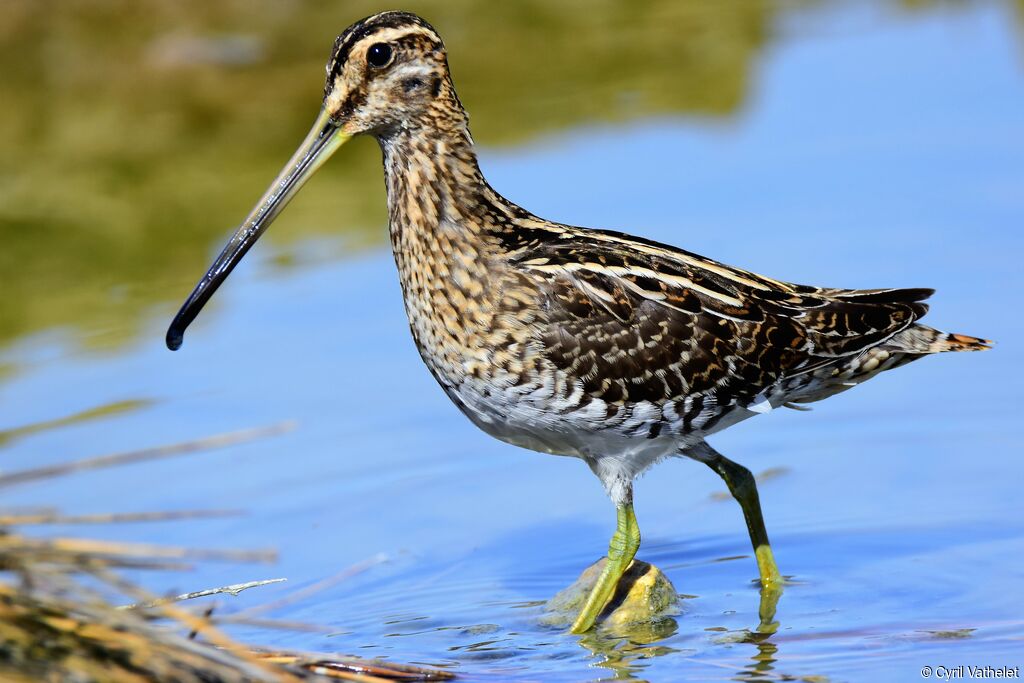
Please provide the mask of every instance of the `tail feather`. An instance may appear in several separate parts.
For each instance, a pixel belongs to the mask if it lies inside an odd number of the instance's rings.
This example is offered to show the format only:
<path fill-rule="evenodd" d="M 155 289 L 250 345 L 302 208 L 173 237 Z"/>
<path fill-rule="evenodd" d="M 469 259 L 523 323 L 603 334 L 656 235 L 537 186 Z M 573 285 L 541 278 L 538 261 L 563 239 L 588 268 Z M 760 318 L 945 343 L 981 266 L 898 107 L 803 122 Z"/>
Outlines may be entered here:
<path fill-rule="evenodd" d="M 885 289 L 826 289 L 821 291 L 830 297 L 852 302 L 863 303 L 911 303 L 924 301 L 934 294 L 935 290 L 928 288 L 887 288 Z"/>
<path fill-rule="evenodd" d="M 994 342 L 990 340 L 954 333 L 944 333 L 945 339 L 940 342 L 943 346 L 939 351 L 979 351 L 991 349 Z"/>
<path fill-rule="evenodd" d="M 895 350 L 913 354 L 927 354 L 945 352 L 978 351 L 990 349 L 993 342 L 989 340 L 961 334 L 943 332 L 921 324 L 915 324 L 893 337 L 887 344 Z"/>

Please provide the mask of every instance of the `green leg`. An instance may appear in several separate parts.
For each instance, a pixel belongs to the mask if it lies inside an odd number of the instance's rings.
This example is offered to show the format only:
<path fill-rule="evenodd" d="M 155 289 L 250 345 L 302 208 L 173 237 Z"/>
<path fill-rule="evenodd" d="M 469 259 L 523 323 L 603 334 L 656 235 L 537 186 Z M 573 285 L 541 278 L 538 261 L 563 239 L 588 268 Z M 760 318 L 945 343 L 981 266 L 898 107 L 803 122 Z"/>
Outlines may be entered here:
<path fill-rule="evenodd" d="M 640 533 L 633 510 L 632 503 L 629 502 L 617 507 L 617 528 L 610 542 L 607 563 L 589 595 L 585 604 L 569 631 L 575 634 L 580 634 L 589 630 L 614 594 L 620 579 L 632 561 L 640 543 Z"/>
<path fill-rule="evenodd" d="M 774 559 L 765 527 L 754 477 L 748 469 L 714 451 L 708 445 L 707 450 L 709 457 L 701 459 L 722 477 L 734 498 L 739 502 L 743 512 L 759 569 L 761 584 L 766 589 L 774 589 L 782 586 L 783 581 Z"/>

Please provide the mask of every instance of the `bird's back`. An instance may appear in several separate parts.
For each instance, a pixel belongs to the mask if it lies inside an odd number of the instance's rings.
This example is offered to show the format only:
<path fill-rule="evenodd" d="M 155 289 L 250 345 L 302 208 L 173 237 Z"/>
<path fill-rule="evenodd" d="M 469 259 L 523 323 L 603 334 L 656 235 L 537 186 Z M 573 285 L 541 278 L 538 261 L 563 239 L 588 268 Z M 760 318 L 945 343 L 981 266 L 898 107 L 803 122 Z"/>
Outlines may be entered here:
<path fill-rule="evenodd" d="M 532 291 L 538 302 L 528 308 L 532 342 L 523 351 L 534 355 L 539 374 L 549 373 L 548 385 L 563 387 L 559 412 L 601 414 L 602 424 L 633 436 L 706 434 L 748 415 L 781 405 L 820 400 L 888 369 L 936 351 L 986 349 L 983 340 L 938 332 L 916 322 L 927 312 L 928 289 L 829 289 L 786 283 L 736 268 L 670 246 L 617 233 L 552 224 L 532 217 L 519 219 L 516 229 L 503 231 L 509 263 L 522 290 Z M 507 311 L 495 319 L 514 320 L 518 311 Z"/>

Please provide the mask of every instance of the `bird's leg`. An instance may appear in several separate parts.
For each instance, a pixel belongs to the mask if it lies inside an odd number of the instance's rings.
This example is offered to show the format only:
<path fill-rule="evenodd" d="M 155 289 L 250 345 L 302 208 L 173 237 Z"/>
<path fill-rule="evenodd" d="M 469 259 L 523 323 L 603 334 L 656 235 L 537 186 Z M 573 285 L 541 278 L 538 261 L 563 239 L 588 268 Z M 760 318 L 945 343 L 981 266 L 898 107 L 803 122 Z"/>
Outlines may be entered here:
<path fill-rule="evenodd" d="M 728 459 L 705 444 L 706 451 L 700 459 L 720 475 L 727 485 L 731 494 L 739 503 L 743 512 L 759 570 L 761 583 L 764 588 L 778 589 L 783 582 L 774 559 L 764 522 L 755 480 L 750 471 L 743 466 Z"/>
<path fill-rule="evenodd" d="M 614 594 L 619 581 L 632 561 L 640 544 L 640 535 L 631 500 L 617 505 L 617 528 L 610 541 L 607 561 L 598 579 L 570 630 L 573 634 L 580 634 L 589 630 Z"/>

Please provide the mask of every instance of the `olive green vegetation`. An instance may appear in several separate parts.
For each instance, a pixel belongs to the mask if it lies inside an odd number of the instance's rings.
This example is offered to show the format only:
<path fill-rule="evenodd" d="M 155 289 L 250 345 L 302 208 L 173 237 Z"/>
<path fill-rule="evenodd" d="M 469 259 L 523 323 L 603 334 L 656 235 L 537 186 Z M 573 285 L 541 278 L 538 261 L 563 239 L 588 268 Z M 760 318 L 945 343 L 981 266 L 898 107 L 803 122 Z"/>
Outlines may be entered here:
<path fill-rule="evenodd" d="M 113 402 L 86 409 L 69 415 L 8 429 L 0 429 L 0 448 L 5 447 L 14 440 L 53 429 L 105 418 L 114 415 L 131 412 L 147 407 L 153 403 L 149 400 L 132 399 Z"/>
<path fill-rule="evenodd" d="M 93 349 L 114 347 L 135 338 L 156 303 L 161 316 L 171 311 L 192 286 L 215 248 L 248 210 L 312 123 L 323 88 L 323 65 L 335 35 L 353 20 L 391 6 L 380 2 L 136 0 L 64 0 L 58 4 L 26 0 L 6 0 L 0 4 L 0 282 L 0 348 L 28 335 L 57 327 L 73 330 L 75 343 Z M 593 1 L 492 3 L 483 0 L 413 1 L 400 3 L 433 21 L 448 41 L 452 69 L 478 141 L 489 146 L 518 142 L 574 125 L 674 112 L 717 118 L 740 111 L 760 55 L 773 39 L 780 13 L 814 10 L 821 2 L 647 0 L 643 2 Z M 385 208 L 377 145 L 367 139 L 350 145 L 311 183 L 268 237 L 283 246 L 316 235 L 342 236 L 345 250 L 384 242 Z M 959 3 L 922 0 L 890 3 L 904 10 Z"/>

